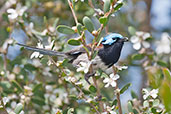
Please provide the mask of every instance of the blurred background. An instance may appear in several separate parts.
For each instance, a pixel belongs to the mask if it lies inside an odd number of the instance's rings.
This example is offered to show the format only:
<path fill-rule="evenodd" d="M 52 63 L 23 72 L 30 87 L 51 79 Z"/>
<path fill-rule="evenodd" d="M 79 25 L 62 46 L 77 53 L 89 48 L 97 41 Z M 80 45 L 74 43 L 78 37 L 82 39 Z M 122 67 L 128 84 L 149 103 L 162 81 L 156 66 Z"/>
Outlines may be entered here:
<path fill-rule="evenodd" d="M 66 41 L 71 38 L 76 38 L 79 34 L 69 35 L 62 34 L 56 31 L 57 25 L 66 25 L 71 27 L 75 26 L 75 22 L 68 4 L 67 0 L 1 0 L 0 3 L 0 68 L 1 75 L 0 80 L 6 83 L 10 82 L 12 80 L 16 80 L 23 88 L 27 85 L 34 86 L 40 81 L 44 86 L 38 91 L 45 95 L 47 88 L 61 88 L 61 90 L 57 89 L 58 93 L 62 93 L 61 99 L 65 99 L 65 92 L 61 92 L 64 87 L 60 87 L 68 84 L 62 84 L 58 78 L 59 73 L 55 73 L 56 69 L 54 66 L 48 66 L 47 57 L 39 61 L 39 58 L 30 59 L 31 52 L 25 50 L 21 51 L 19 46 L 11 45 L 14 41 L 11 38 L 16 40 L 17 42 L 33 46 L 37 46 L 37 43 L 40 42 L 45 45 L 48 45 L 54 40 L 55 49 L 59 51 L 66 51 L 76 47 L 68 45 Z M 133 35 L 129 33 L 129 27 L 133 28 L 137 31 L 141 31 L 145 32 L 150 33 L 153 40 L 150 43 L 150 49 L 157 53 L 156 50 L 159 45 L 160 44 L 156 42 L 162 42 L 162 38 L 163 37 L 170 38 L 171 32 L 171 0 L 123 0 L 123 6 L 115 13 L 111 16 L 107 26 L 107 30 L 103 30 L 101 37 L 105 36 L 106 32 L 114 32 L 119 33 L 131 39 Z M 127 107 L 127 101 L 133 98 L 131 96 L 131 91 L 133 91 L 142 99 L 141 89 L 145 87 L 149 86 L 148 77 L 144 68 L 143 69 L 142 61 L 134 61 L 130 59 L 133 54 L 143 50 L 134 49 L 137 47 L 133 47 L 134 42 L 129 42 L 124 45 L 121 56 L 119 64 L 128 66 L 128 69 L 120 72 L 119 87 L 123 87 L 127 83 L 132 83 L 132 86 L 123 94 L 121 96 L 122 107 Z M 103 8 L 100 4 L 101 0 L 97 1 L 93 0 L 94 5 L 94 9 L 89 5 L 88 0 L 77 0 L 74 5 L 77 18 L 81 24 L 84 16 L 90 17 L 96 29 L 100 28 L 100 24 L 98 20 L 98 15 L 94 12 L 96 11 L 100 13 Z M 166 51 L 161 50 L 160 56 L 156 59 L 162 58 L 164 63 L 168 63 L 167 68 L 171 68 L 169 61 L 171 61 L 170 55 L 171 51 L 170 47 L 162 48 Z M 1 82 L 0 92 L 3 92 L 2 96 L 10 95 L 14 94 L 16 95 L 18 94 L 9 89 L 4 91 L 3 87 Z M 86 30 L 86 42 L 89 43 L 93 40 L 93 35 Z M 68 102 L 59 100 L 55 105 L 59 107 L 67 108 L 67 105 L 60 105 Z M 36 106 L 36 112 L 35 110 L 31 113 L 40 112 L 41 108 L 35 105 L 29 103 L 28 109 L 33 109 L 30 107 Z M 44 108 L 48 108 L 47 110 L 51 108 L 51 105 L 46 105 L 42 100 Z M 11 101 L 10 107 L 19 102 L 17 99 L 14 103 Z M 104 88 L 100 91 L 107 93 L 108 91 Z M 112 94 L 109 93 L 108 98 L 112 100 Z M 167 54 L 165 57 L 161 57 L 163 54 Z M 124 112 L 127 112 L 127 108 L 124 108 Z M 58 85 L 54 87 L 55 82 Z M 3 76 L 3 72 L 7 75 Z M 36 102 L 36 98 L 32 101 Z M 167 40 L 163 41 L 163 42 L 167 42 Z"/>

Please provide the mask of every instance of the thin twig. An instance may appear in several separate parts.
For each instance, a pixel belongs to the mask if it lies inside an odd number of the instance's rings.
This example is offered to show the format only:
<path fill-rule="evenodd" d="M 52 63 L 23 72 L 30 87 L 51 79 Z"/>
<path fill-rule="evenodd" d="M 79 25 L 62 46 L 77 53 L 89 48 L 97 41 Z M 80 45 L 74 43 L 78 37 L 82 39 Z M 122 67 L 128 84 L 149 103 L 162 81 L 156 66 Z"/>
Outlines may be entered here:
<path fill-rule="evenodd" d="M 77 24 L 78 24 L 78 20 L 74 11 L 73 6 L 70 0 L 68 0 L 68 3 L 72 12 L 74 19 L 76 23 Z"/>
<path fill-rule="evenodd" d="M 115 81 L 116 83 L 116 87 L 115 88 L 117 100 L 119 112 L 119 114 L 122 114 L 122 110 L 120 98 L 120 91 L 117 90 L 119 90 L 117 80 Z M 116 75 L 117 71 L 116 73 L 116 69 L 114 65 L 112 66 L 114 75 Z"/>
<path fill-rule="evenodd" d="M 103 102 L 101 101 L 101 97 L 102 97 L 100 93 L 100 90 L 98 86 L 97 81 L 95 77 L 93 77 L 93 81 L 95 86 L 97 89 L 97 97 L 100 98 L 99 104 L 100 108 L 100 110 L 101 108 L 104 113 L 104 109 Z"/>
<path fill-rule="evenodd" d="M 80 88 L 76 85 L 73 83 L 72 83 L 80 92 L 81 96 L 86 100 L 88 100 L 84 94 L 81 88 Z M 101 114 L 96 108 L 93 104 L 89 103 L 92 108 L 99 114 Z"/>

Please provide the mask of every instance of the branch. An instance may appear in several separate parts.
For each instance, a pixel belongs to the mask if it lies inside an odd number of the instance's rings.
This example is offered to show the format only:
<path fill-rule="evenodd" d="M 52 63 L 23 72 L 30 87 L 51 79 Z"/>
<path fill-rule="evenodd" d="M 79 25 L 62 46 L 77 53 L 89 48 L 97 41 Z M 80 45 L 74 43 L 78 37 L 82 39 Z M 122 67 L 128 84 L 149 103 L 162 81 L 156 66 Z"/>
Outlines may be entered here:
<path fill-rule="evenodd" d="M 120 98 L 120 92 L 118 86 L 117 79 L 116 82 L 115 80 L 116 84 L 115 90 L 118 104 L 119 112 L 119 114 L 122 114 L 122 110 Z M 114 65 L 112 66 L 114 75 L 116 75 L 117 71 L 116 73 L 116 67 Z"/>

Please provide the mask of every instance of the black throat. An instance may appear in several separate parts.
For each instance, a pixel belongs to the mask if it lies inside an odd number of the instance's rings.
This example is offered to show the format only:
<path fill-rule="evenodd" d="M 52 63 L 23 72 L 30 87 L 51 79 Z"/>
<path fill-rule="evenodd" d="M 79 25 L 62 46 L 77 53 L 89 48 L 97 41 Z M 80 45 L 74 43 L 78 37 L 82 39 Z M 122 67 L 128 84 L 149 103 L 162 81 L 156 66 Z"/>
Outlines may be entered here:
<path fill-rule="evenodd" d="M 120 55 L 124 42 L 118 41 L 120 42 L 116 42 L 111 45 L 104 45 L 104 47 L 98 51 L 98 55 L 102 60 L 105 64 L 106 65 L 109 67 L 110 67 L 114 64 L 119 60 Z"/>

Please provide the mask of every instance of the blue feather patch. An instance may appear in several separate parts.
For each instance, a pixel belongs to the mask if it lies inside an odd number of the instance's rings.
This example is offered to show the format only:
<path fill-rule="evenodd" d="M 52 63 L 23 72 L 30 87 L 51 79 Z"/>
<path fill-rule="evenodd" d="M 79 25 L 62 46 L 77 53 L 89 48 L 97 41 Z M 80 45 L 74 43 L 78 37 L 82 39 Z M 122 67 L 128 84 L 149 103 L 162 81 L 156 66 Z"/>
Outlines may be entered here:
<path fill-rule="evenodd" d="M 105 44 L 110 45 L 114 43 L 118 38 L 121 39 L 123 38 L 123 36 L 117 33 L 112 33 L 108 35 L 103 38 L 102 43 L 103 44 Z"/>

